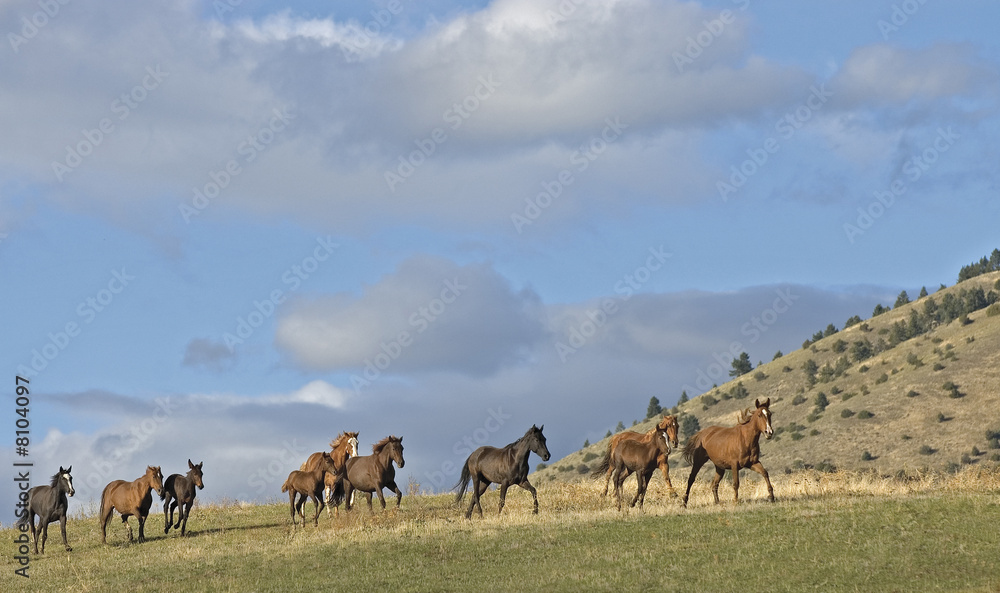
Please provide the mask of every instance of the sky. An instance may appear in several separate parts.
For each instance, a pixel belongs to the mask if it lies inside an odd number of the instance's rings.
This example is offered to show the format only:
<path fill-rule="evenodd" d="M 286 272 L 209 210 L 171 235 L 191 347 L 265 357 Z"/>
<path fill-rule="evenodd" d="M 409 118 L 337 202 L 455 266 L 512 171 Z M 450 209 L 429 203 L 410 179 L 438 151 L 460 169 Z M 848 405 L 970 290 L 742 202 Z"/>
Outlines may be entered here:
<path fill-rule="evenodd" d="M 362 451 L 389 434 L 403 436 L 405 464 L 396 481 L 430 491 L 448 490 L 472 448 L 513 442 L 534 424 L 543 426 L 555 460 L 644 415 L 651 396 L 668 406 L 728 379 L 729 361 L 745 350 L 755 364 L 796 349 L 813 333 L 911 293 L 955 283 L 960 268 L 997 248 L 1000 69 L 999 6 L 984 0 L 707 1 L 598 0 L 270 1 L 59 2 L 2 0 L 0 9 L 0 264 L 3 329 L 0 356 L 8 373 L 5 465 L 29 461 L 35 485 L 72 464 L 81 509 L 112 479 L 136 479 L 149 464 L 182 474 L 188 460 L 204 463 L 206 500 L 275 501 L 286 474 L 342 431 L 359 431 Z M 28 435 L 17 435 L 16 377 L 28 380 Z M 11 523 L 17 491 L 3 487 L 0 522 Z M 13 444 L 26 437 L 26 458 Z"/>

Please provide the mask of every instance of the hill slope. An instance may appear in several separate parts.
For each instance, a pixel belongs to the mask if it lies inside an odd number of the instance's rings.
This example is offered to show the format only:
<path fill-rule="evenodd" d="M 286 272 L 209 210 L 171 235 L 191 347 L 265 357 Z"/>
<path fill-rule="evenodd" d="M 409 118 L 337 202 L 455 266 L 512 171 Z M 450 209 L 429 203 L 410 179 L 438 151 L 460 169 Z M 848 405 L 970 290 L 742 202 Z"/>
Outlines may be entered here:
<path fill-rule="evenodd" d="M 993 466 L 1000 462 L 1000 443 L 987 432 L 1000 431 L 1000 315 L 984 308 L 949 322 L 933 322 L 927 312 L 979 289 L 988 294 L 1000 281 L 1000 271 L 975 277 L 859 323 L 779 358 L 678 406 L 683 426 L 684 415 L 695 415 L 700 426 L 733 425 L 738 411 L 752 405 L 755 398 L 771 398 L 775 436 L 770 442 L 761 438 L 762 461 L 772 475 L 802 468 L 868 470 L 890 475 L 928 470 L 954 470 L 957 466 L 974 464 Z M 595 467 L 607 446 L 608 438 L 569 455 L 532 475 L 535 481 L 577 481 L 586 479 L 583 469 Z M 679 452 L 671 453 L 670 464 L 675 488 L 687 474 Z M 630 429 L 641 432 L 653 427 L 650 420 Z M 821 410 L 817 406 L 817 397 L 829 403 Z M 813 380 L 805 365 L 814 367 Z"/>

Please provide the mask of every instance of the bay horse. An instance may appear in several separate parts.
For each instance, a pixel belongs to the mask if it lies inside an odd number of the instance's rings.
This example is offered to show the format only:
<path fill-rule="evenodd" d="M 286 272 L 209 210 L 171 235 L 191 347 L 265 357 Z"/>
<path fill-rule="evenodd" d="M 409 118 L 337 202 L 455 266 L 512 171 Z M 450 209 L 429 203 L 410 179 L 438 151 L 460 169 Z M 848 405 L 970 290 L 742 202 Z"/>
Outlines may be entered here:
<path fill-rule="evenodd" d="M 155 490 L 158 495 L 163 495 L 163 477 L 159 466 L 148 466 L 145 474 L 133 481 L 117 480 L 110 482 L 103 490 L 101 500 L 100 520 L 102 532 L 102 543 L 106 543 L 106 532 L 107 524 L 114 511 L 118 510 L 122 517 L 122 522 L 127 526 L 129 543 L 134 541 L 132 528 L 128 521 L 129 516 L 135 515 L 139 523 L 139 543 L 145 542 L 144 524 L 152 504 L 152 496 L 151 491 Z"/>
<path fill-rule="evenodd" d="M 44 555 L 48 524 L 59 520 L 63 542 L 67 552 L 73 549 L 68 545 L 66 529 L 68 498 L 75 494 L 71 472 L 72 466 L 66 469 L 60 466 L 59 471 L 52 477 L 49 485 L 41 485 L 31 488 L 28 493 L 28 502 L 25 514 L 18 522 L 19 526 L 29 522 L 32 537 L 34 541 L 34 553 L 39 554 L 38 541 L 38 535 L 41 531 L 42 541 L 41 551 Z M 34 518 L 37 514 L 39 519 L 37 529 Z"/>
<path fill-rule="evenodd" d="M 642 510 L 645 495 L 649 480 L 658 465 L 658 457 L 667 455 L 670 449 L 666 431 L 652 431 L 638 439 L 625 439 L 612 451 L 608 460 L 614 471 L 615 491 L 618 511 L 622 508 L 622 486 L 625 480 L 631 473 L 635 472 L 637 479 L 637 491 L 630 504 L 633 508 L 637 502 Z M 598 472 L 603 473 L 603 468 L 599 468 Z"/>
<path fill-rule="evenodd" d="M 341 432 L 330 444 L 331 450 L 329 454 L 332 458 L 335 468 L 339 472 L 345 465 L 348 458 L 358 456 L 358 438 L 359 432 Z M 333 501 L 333 493 L 336 488 L 334 474 L 326 473 L 325 478 L 325 487 L 324 492 L 328 513 L 332 513 L 331 508 L 335 510 L 338 517 L 340 500 Z M 307 461 L 300 466 L 300 471 L 313 471 L 322 465 L 323 459 L 323 452 L 315 452 L 308 457 Z"/>
<path fill-rule="evenodd" d="M 383 510 L 387 507 L 382 489 L 387 488 L 395 492 L 397 510 L 401 506 L 402 493 L 395 481 L 395 471 L 392 464 L 394 461 L 400 469 L 404 467 L 403 448 L 400 437 L 390 435 L 373 445 L 373 455 L 352 457 L 346 461 L 343 481 L 345 508 L 350 511 L 352 505 L 351 501 L 354 490 L 365 492 L 369 510 L 373 513 L 372 500 L 373 493 L 377 495 Z"/>
<path fill-rule="evenodd" d="M 639 433 L 632 431 L 624 431 L 617 434 L 612 437 L 604 457 L 610 460 L 611 454 L 618 445 L 627 440 L 638 440 L 657 431 L 666 432 L 670 446 L 674 448 L 678 448 L 678 424 L 677 417 L 672 415 L 664 415 L 657 425 L 645 433 Z M 669 447 L 666 453 L 658 455 L 657 463 L 662 472 L 663 476 L 671 497 L 678 497 L 669 477 L 668 456 L 671 451 Z M 607 495 L 614 468 L 609 462 L 606 467 L 606 479 L 602 497 Z M 605 467 L 603 462 L 600 467 Z"/>
<path fill-rule="evenodd" d="M 533 513 L 538 514 L 537 490 L 529 483 L 527 477 L 529 472 L 528 457 L 533 451 L 546 462 L 550 457 L 543 432 L 544 424 L 541 428 L 534 425 L 520 439 L 501 448 L 486 446 L 479 447 L 467 459 L 463 467 L 459 481 L 454 488 L 458 490 L 455 503 L 460 503 L 471 479 L 472 483 L 472 499 L 465 515 L 468 520 L 471 516 L 474 508 L 478 508 L 479 516 L 483 516 L 480 498 L 491 483 L 498 483 L 500 491 L 498 516 L 504 507 L 507 489 L 515 483 L 532 494 L 534 506 Z"/>
<path fill-rule="evenodd" d="M 314 525 L 318 527 L 318 518 L 326 503 L 323 494 L 326 476 L 331 473 L 337 473 L 330 453 L 321 452 L 320 461 L 321 465 L 315 469 L 310 471 L 296 470 L 292 471 L 282 486 L 281 491 L 289 493 L 290 511 L 294 529 L 296 522 L 296 515 L 301 516 L 303 528 L 305 526 L 305 518 L 303 508 L 307 498 L 312 499 L 315 507 L 314 520 Z M 336 490 L 335 496 L 339 496 L 340 490 Z"/>
<path fill-rule="evenodd" d="M 682 504 L 686 507 L 692 485 L 698 472 L 707 461 L 711 460 L 715 466 L 716 474 L 712 482 L 712 487 L 715 503 L 719 504 L 718 487 L 727 469 L 733 472 L 734 504 L 738 503 L 739 469 L 748 468 L 762 475 L 766 483 L 770 501 L 775 502 L 773 490 L 768 473 L 759 460 L 759 440 L 761 433 L 769 440 L 774 434 L 771 421 L 770 397 L 762 403 L 755 399 L 755 411 L 748 408 L 739 414 L 737 425 L 732 427 L 711 426 L 701 430 L 692 437 L 685 446 L 683 456 L 692 466 Z"/>
<path fill-rule="evenodd" d="M 202 468 L 203 462 L 195 465 L 188 459 L 189 470 L 184 477 L 179 474 L 171 474 L 164 482 L 164 487 L 159 497 L 165 502 L 163 506 L 165 518 L 164 534 L 168 534 L 173 522 L 174 509 L 178 509 L 175 529 L 179 527 L 183 537 L 186 532 L 186 524 L 196 496 L 196 489 L 204 489 Z"/>

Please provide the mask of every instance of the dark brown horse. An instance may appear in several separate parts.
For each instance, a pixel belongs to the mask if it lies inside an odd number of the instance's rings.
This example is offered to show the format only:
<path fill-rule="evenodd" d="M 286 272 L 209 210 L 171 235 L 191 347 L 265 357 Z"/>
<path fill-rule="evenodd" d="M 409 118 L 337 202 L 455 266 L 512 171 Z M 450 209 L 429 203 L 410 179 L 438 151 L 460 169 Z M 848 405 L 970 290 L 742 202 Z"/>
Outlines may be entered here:
<path fill-rule="evenodd" d="M 196 465 L 188 460 L 189 470 L 185 477 L 178 474 L 172 474 L 165 480 L 163 490 L 160 495 L 161 499 L 165 501 L 163 506 L 165 518 L 164 534 L 168 534 L 173 522 L 174 510 L 179 508 L 175 528 L 180 528 L 182 537 L 186 532 L 186 524 L 196 496 L 196 489 L 204 489 L 202 468 L 203 462 Z"/>
<path fill-rule="evenodd" d="M 765 480 L 770 500 L 774 502 L 773 489 L 767 472 L 759 460 L 759 438 L 762 433 L 769 440 L 773 435 L 771 419 L 770 397 L 764 403 L 755 400 L 756 409 L 751 412 L 749 408 L 740 414 L 737 425 L 732 427 L 710 426 L 696 433 L 687 443 L 683 452 L 684 459 L 691 463 L 692 467 L 683 501 L 686 508 L 691 487 L 699 470 L 710 459 L 715 465 L 716 475 L 711 484 L 716 504 L 719 503 L 718 488 L 726 470 L 731 470 L 733 475 L 734 503 L 738 503 L 739 469 L 748 468 L 762 475 Z"/>
<path fill-rule="evenodd" d="M 318 527 L 318 518 L 326 503 L 323 494 L 325 478 L 328 474 L 336 474 L 333 459 L 329 453 L 322 452 L 320 459 L 321 466 L 309 471 L 293 470 L 283 484 L 280 491 L 289 493 L 290 509 L 294 529 L 297 513 L 302 519 L 302 525 L 305 526 L 305 519 L 303 510 L 304 504 L 308 498 L 313 500 L 315 508 L 314 525 Z"/>
<path fill-rule="evenodd" d="M 107 524 L 114 511 L 118 510 L 128 531 L 128 538 L 130 542 L 134 541 L 133 532 L 128 520 L 129 516 L 135 515 L 139 522 L 139 543 L 145 542 L 144 525 L 153 501 L 151 491 L 155 490 L 161 497 L 163 493 L 163 477 L 159 466 L 148 466 L 143 476 L 131 482 L 120 480 L 112 481 L 103 489 L 101 501 L 100 520 L 102 531 L 102 543 L 106 543 L 106 532 Z"/>
<path fill-rule="evenodd" d="M 472 482 L 472 499 L 465 516 L 470 519 L 474 508 L 478 508 L 479 516 L 483 515 L 480 498 L 492 482 L 500 485 L 499 515 L 503 510 L 507 489 L 515 483 L 532 494 L 534 505 L 533 513 L 538 513 L 537 491 L 526 478 L 529 472 L 528 461 L 529 453 L 534 452 L 546 462 L 550 457 L 543 431 L 544 425 L 540 428 L 533 425 L 520 439 L 501 448 L 483 446 L 475 450 L 467 459 L 463 467 L 460 479 L 454 488 L 458 489 L 456 503 L 460 503 L 471 479 Z"/>
<path fill-rule="evenodd" d="M 625 431 L 617 434 L 612 437 L 604 457 L 610 461 L 612 451 L 621 443 L 627 440 L 638 440 L 657 431 L 666 432 L 670 446 L 674 448 L 678 448 L 678 426 L 677 417 L 672 415 L 664 415 L 657 425 L 645 433 L 639 433 L 632 431 Z M 667 453 L 658 455 L 657 460 L 658 466 L 661 470 L 671 497 L 678 496 L 672 485 L 669 475 L 668 461 L 669 447 Z M 606 469 L 606 478 L 602 497 L 607 495 L 614 467 L 608 462 Z"/>
<path fill-rule="evenodd" d="M 336 471 L 340 471 L 345 466 L 347 459 L 358 455 L 358 432 L 341 432 L 330 444 L 331 450 L 329 454 L 332 458 Z M 339 500 L 333 501 L 333 493 L 336 487 L 334 475 L 327 473 L 325 479 L 325 488 L 324 492 L 328 513 L 333 512 L 329 509 L 333 508 L 339 517 Z M 314 452 L 300 467 L 300 471 L 311 471 L 320 467 L 323 462 L 323 452 Z"/>
<path fill-rule="evenodd" d="M 42 532 L 41 552 L 44 553 L 48 524 L 58 520 L 60 524 L 62 537 L 66 551 L 73 551 L 67 541 L 66 527 L 68 502 L 67 496 L 71 496 L 75 494 L 71 473 L 72 466 L 67 469 L 59 468 L 59 472 L 51 477 L 50 485 L 40 485 L 29 490 L 27 509 L 17 524 L 29 523 L 32 537 L 34 541 L 34 553 L 39 554 L 38 541 L 38 531 Z M 37 514 L 39 520 L 37 528 L 34 519 Z"/>
<path fill-rule="evenodd" d="M 629 475 L 634 472 L 637 477 L 637 492 L 629 505 L 633 508 L 637 502 L 642 510 L 645 494 L 649 480 L 658 465 L 658 457 L 667 455 L 670 449 L 666 432 L 653 430 L 638 439 L 625 439 L 610 453 L 610 457 L 607 461 L 614 472 L 615 492 L 618 511 L 622 508 L 622 485 Z M 595 474 L 599 475 L 604 472 L 601 466 Z"/>
<path fill-rule="evenodd" d="M 346 465 L 346 475 L 343 481 L 345 504 L 345 509 L 350 510 L 353 491 L 357 490 L 366 493 L 369 512 L 373 511 L 372 502 L 373 493 L 378 495 L 382 509 L 387 508 L 382 489 L 387 488 L 395 492 L 397 499 L 397 510 L 401 505 L 402 492 L 394 481 L 395 473 L 392 463 L 395 462 L 399 468 L 404 468 L 403 448 L 400 437 L 389 436 L 373 445 L 373 455 L 348 458 Z"/>

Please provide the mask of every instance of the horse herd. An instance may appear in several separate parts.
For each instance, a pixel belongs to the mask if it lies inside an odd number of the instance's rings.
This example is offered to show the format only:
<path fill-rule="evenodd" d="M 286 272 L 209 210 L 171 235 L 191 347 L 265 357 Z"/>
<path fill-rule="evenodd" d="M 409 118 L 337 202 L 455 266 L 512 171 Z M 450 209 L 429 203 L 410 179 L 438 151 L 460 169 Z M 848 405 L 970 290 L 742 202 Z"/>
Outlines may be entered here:
<path fill-rule="evenodd" d="M 373 455 L 357 456 L 358 432 L 343 432 L 330 443 L 331 452 L 314 452 L 299 469 L 291 472 L 280 490 L 288 493 L 293 529 L 299 516 L 305 527 L 304 504 L 310 498 L 315 506 L 313 522 L 316 527 L 323 508 L 333 507 L 338 515 L 341 501 L 349 511 L 355 490 L 365 494 L 370 512 L 374 493 L 385 510 L 386 505 L 382 490 L 387 488 L 395 492 L 398 509 L 403 495 L 396 483 L 394 465 L 404 467 L 402 438 L 389 435 L 373 445 Z M 775 500 L 768 474 L 759 461 L 759 439 L 762 434 L 769 440 L 773 435 L 769 398 L 742 412 L 733 427 L 710 426 L 694 434 L 684 446 L 683 457 L 692 466 L 682 503 L 685 508 L 695 479 L 703 464 L 712 461 L 717 471 L 711 485 L 716 505 L 719 501 L 718 487 L 728 469 L 733 475 L 734 503 L 738 501 L 739 469 L 751 469 L 764 477 L 770 501 Z M 143 476 L 131 482 L 116 479 L 103 489 L 100 510 L 102 543 L 106 543 L 106 525 L 116 509 L 127 527 L 129 541 L 135 541 L 127 518 L 135 514 L 139 523 L 139 543 L 144 541 L 144 524 L 152 504 L 152 490 L 156 491 L 163 502 L 166 535 L 172 526 L 184 535 L 196 489 L 203 489 L 202 463 L 194 464 L 189 458 L 187 475 L 173 474 L 164 480 L 159 467 L 149 466 Z M 456 504 L 460 503 L 471 482 L 471 500 L 464 516 L 469 519 L 475 509 L 483 516 L 480 498 L 494 482 L 499 488 L 499 514 L 503 509 L 508 488 L 515 484 L 533 494 L 533 514 L 538 512 L 537 490 L 528 481 L 528 458 L 532 451 L 544 461 L 551 459 L 542 427 L 532 426 L 520 439 L 501 448 L 482 445 L 467 458 L 456 486 Z M 648 482 L 656 469 L 661 469 L 671 496 L 677 497 L 670 480 L 667 459 L 672 447 L 678 447 L 678 417 L 666 415 L 648 433 L 622 432 L 613 437 L 592 477 L 605 476 L 604 497 L 613 478 L 618 510 L 622 507 L 622 484 L 634 472 L 637 477 L 637 492 L 629 505 L 642 507 Z M 67 496 L 74 495 L 71 467 L 54 474 L 50 484 L 30 489 L 27 510 L 17 525 L 29 524 L 37 555 L 39 531 L 43 554 L 49 524 L 59 520 L 64 545 L 69 552 L 66 533 Z M 38 527 L 33 519 L 38 514 Z"/>

